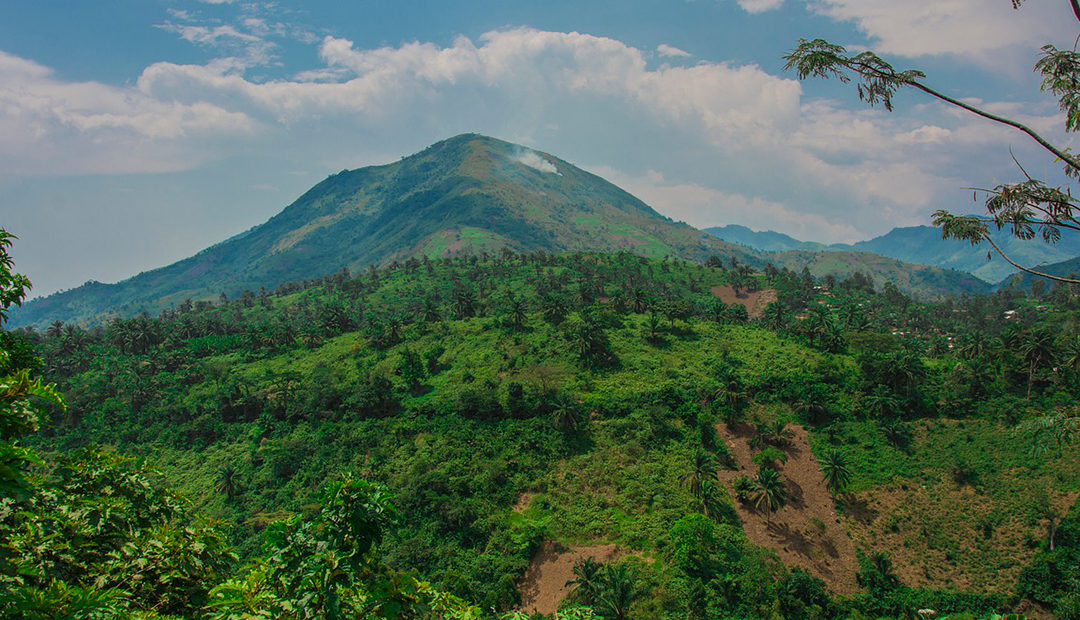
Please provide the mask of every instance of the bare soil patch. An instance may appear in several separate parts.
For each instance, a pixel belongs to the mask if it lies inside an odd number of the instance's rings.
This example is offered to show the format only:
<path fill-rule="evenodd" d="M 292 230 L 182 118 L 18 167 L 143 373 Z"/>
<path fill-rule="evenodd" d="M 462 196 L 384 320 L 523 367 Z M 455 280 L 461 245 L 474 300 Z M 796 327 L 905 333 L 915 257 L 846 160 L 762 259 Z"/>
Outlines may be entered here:
<path fill-rule="evenodd" d="M 727 304 L 739 304 L 745 307 L 750 318 L 759 318 L 768 304 L 777 301 L 777 293 L 775 289 L 763 289 L 751 292 L 740 290 L 738 296 L 732 285 L 720 285 L 711 287 L 710 292 L 721 301 Z"/>
<path fill-rule="evenodd" d="M 591 546 L 573 546 L 568 548 L 552 541 L 548 540 L 542 543 L 534 555 L 518 587 L 522 599 L 521 610 L 530 615 L 537 613 L 548 615 L 553 614 L 561 602 L 569 595 L 571 588 L 569 582 L 573 580 L 573 568 L 576 563 L 586 558 L 592 558 L 598 562 L 610 562 L 629 554 L 614 544 Z"/>
<path fill-rule="evenodd" d="M 765 514 L 735 500 L 736 509 L 748 538 L 756 545 L 774 550 L 785 565 L 800 567 L 823 580 L 832 591 L 843 594 L 852 594 L 856 589 L 857 562 L 854 545 L 844 529 L 831 495 L 828 491 L 819 465 L 810 448 L 807 431 L 802 426 L 790 425 L 794 435 L 786 451 L 788 462 L 779 467 L 779 472 L 786 485 L 789 499 L 786 505 L 771 515 L 768 523 Z M 757 465 L 752 462 L 753 453 L 749 441 L 753 435 L 753 429 L 745 424 L 730 426 L 721 424 L 717 428 L 738 466 L 737 471 L 721 470 L 718 475 L 735 498 L 732 483 L 739 476 L 756 476 Z"/>

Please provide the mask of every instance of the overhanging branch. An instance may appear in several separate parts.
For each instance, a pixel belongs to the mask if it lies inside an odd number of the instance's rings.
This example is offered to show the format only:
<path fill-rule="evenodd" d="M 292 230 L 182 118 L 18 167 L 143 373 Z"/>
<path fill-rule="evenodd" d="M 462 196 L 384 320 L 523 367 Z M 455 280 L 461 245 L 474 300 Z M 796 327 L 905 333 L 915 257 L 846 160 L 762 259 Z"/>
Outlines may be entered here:
<path fill-rule="evenodd" d="M 1058 276 L 1037 271 L 1019 264 L 1013 260 L 987 235 L 983 235 L 983 240 L 987 241 L 1001 257 L 1014 267 L 1026 273 L 1051 280 L 1071 284 L 1080 284 L 1080 279 L 1076 279 Z"/>

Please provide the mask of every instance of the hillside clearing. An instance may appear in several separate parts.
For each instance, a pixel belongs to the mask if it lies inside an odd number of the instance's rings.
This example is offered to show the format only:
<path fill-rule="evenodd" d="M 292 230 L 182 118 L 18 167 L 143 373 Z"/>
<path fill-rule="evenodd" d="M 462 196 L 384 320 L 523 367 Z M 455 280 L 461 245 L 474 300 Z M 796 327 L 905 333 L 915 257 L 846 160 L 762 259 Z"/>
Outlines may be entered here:
<path fill-rule="evenodd" d="M 753 544 L 773 550 L 785 565 L 800 567 L 823 580 L 833 591 L 849 595 L 856 590 L 857 563 L 854 546 L 843 527 L 817 461 L 811 452 L 806 429 L 792 424 L 793 435 L 790 446 L 785 449 L 789 460 L 777 469 L 786 483 L 789 501 L 772 515 L 768 524 L 764 514 L 733 500 L 744 530 Z M 721 470 L 718 477 L 733 493 L 732 484 L 738 476 L 752 476 L 756 471 L 749 442 L 754 430 L 745 424 L 731 426 L 720 424 L 717 428 L 738 466 L 738 470 Z"/>
<path fill-rule="evenodd" d="M 590 546 L 574 546 L 567 548 L 550 540 L 545 540 L 534 555 L 519 585 L 521 596 L 521 610 L 531 615 L 538 613 L 548 615 L 554 613 L 559 605 L 570 593 L 574 567 L 579 561 L 590 558 L 602 563 L 618 559 L 628 553 L 613 544 Z"/>
<path fill-rule="evenodd" d="M 737 293 L 730 284 L 711 286 L 710 293 L 726 304 L 737 304 L 742 305 L 746 308 L 748 316 L 752 319 L 759 318 L 769 304 L 777 301 L 777 293 L 775 289 L 763 289 L 750 292 L 744 290 Z"/>

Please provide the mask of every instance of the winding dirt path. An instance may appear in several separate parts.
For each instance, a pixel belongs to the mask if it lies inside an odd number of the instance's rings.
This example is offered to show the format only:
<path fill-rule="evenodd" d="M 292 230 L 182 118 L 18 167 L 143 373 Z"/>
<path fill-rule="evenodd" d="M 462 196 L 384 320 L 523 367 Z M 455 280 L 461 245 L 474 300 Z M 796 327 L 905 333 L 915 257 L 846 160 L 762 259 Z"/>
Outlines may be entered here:
<path fill-rule="evenodd" d="M 807 431 L 799 425 L 788 425 L 795 435 L 785 451 L 789 460 L 778 468 L 787 487 L 789 502 L 770 517 L 771 524 L 767 524 L 765 515 L 735 500 L 736 509 L 748 538 L 756 545 L 774 550 L 786 566 L 797 566 L 822 579 L 835 593 L 850 594 L 856 590 L 857 562 L 853 543 L 844 530 L 832 497 L 828 491 L 819 465 L 810 448 Z M 752 462 L 753 452 L 749 444 L 754 429 L 744 424 L 731 427 L 720 423 L 717 428 L 738 466 L 737 471 L 721 470 L 718 476 L 735 498 L 732 483 L 740 475 L 755 477 L 758 466 Z"/>

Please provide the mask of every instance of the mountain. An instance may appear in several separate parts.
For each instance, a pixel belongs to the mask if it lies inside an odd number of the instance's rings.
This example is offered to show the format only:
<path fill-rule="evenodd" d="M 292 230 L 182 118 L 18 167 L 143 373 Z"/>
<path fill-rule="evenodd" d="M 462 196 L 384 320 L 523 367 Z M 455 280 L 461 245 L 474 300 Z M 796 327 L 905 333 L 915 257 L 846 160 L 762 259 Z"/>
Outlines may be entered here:
<path fill-rule="evenodd" d="M 798 272 L 805 268 L 816 277 L 831 275 L 843 279 L 857 272 L 867 273 L 879 288 L 887 281 L 896 285 L 898 289 L 908 295 L 921 300 L 935 300 L 963 293 L 986 294 L 994 290 L 991 285 L 965 272 L 928 265 L 909 263 L 870 252 L 846 251 L 833 249 L 829 251 L 815 251 L 795 250 L 768 255 L 767 260 L 778 266 Z"/>
<path fill-rule="evenodd" d="M 504 248 L 520 252 L 609 251 L 625 250 L 649 257 L 677 256 L 700 261 L 711 255 L 732 256 L 755 265 L 762 262 L 752 253 L 728 244 L 687 225 L 662 216 L 640 200 L 612 184 L 551 155 L 481 135 L 465 134 L 439 142 L 419 153 L 387 165 L 340 172 L 319 183 L 266 223 L 178 262 L 111 285 L 95 282 L 30 302 L 12 314 L 10 326 L 46 324 L 54 320 L 92 322 L 114 314 L 129 316 L 144 311 L 153 313 L 187 300 L 217 299 L 222 292 L 228 295 L 323 276 L 346 268 L 352 271 L 411 257 L 437 258 L 466 253 L 496 252 Z"/>
<path fill-rule="evenodd" d="M 720 239 L 728 242 L 746 246 L 752 249 L 770 252 L 780 252 L 794 250 L 824 251 L 830 249 L 828 245 L 812 242 L 800 241 L 785 234 L 773 231 L 754 231 L 744 226 L 733 224 L 720 227 L 705 228 L 704 231 Z"/>
<path fill-rule="evenodd" d="M 1047 265 L 1042 265 L 1037 268 L 1038 271 L 1051 275 L 1076 279 L 1080 274 L 1080 257 Z M 1046 286 L 1054 285 L 1052 281 L 1026 273 L 1015 273 L 1001 283 L 1001 287 L 1012 287 L 1030 291 L 1032 283 L 1037 281 Z"/>
<path fill-rule="evenodd" d="M 766 251 L 809 250 L 870 252 L 907 262 L 935 266 L 967 272 L 986 282 L 997 283 L 1014 274 L 1018 271 L 995 254 L 988 261 L 987 256 L 988 246 L 972 247 L 967 241 L 943 240 L 939 229 L 928 226 L 900 227 L 876 238 L 851 244 L 834 244 L 828 245 L 801 241 L 774 231 L 757 232 L 741 226 L 732 225 L 706 229 L 707 232 L 723 240 Z M 1060 244 L 1050 245 L 1038 240 L 1023 241 L 1002 230 L 993 237 L 1010 257 L 1025 265 L 1047 264 L 1061 262 L 1080 255 L 1080 238 L 1063 239 Z"/>

